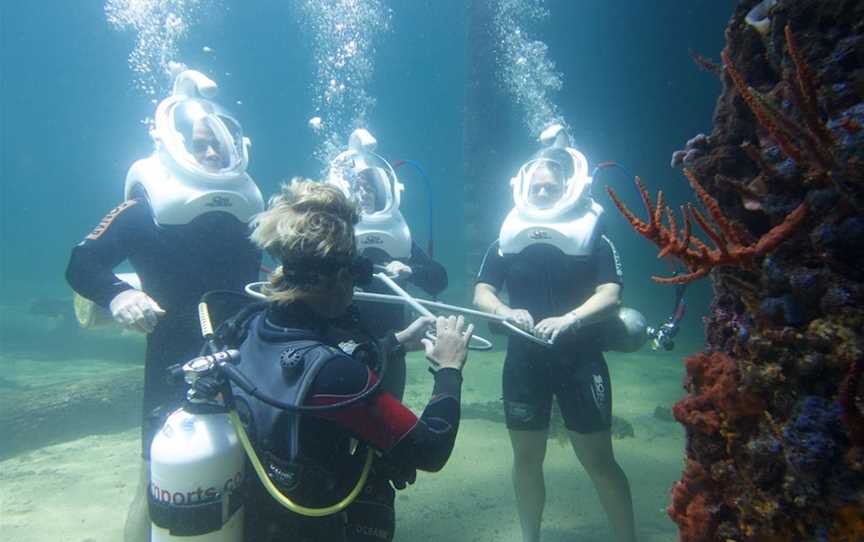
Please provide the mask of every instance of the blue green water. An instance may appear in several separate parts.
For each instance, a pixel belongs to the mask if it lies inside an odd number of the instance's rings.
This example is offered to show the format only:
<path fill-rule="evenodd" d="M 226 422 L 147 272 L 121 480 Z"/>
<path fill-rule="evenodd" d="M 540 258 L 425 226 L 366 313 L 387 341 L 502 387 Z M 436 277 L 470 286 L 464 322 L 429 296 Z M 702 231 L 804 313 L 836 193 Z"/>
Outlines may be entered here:
<path fill-rule="evenodd" d="M 10 357 L 53 359 L 66 365 L 89 355 L 103 360 L 129 349 L 135 356 L 141 341 L 126 338 L 86 335 L 56 322 L 53 299 L 62 304 L 72 296 L 62 276 L 72 247 L 121 199 L 126 171 L 132 162 L 149 154 L 153 144 L 142 121 L 153 114 L 152 97 L 137 87 L 127 58 L 135 45 L 135 31 L 119 31 L 107 22 L 103 3 L 59 0 L 51 2 L 4 2 L 0 8 L 0 207 L 0 309 L 0 364 Z M 669 169 L 670 154 L 698 132 L 708 132 L 720 84 L 717 76 L 699 70 L 688 54 L 689 49 L 717 59 L 723 44 L 723 30 L 734 5 L 729 1 L 549 0 L 543 4 L 551 15 L 540 22 L 523 21 L 532 38 L 544 42 L 564 86 L 550 98 L 591 164 L 613 159 L 644 179 L 652 193 L 662 187 L 673 207 L 694 197 L 680 171 Z M 459 0 L 383 2 L 388 28 L 371 35 L 376 50 L 363 51 L 372 69 L 362 92 L 376 101 L 365 110 L 367 125 L 379 139 L 379 151 L 391 159 L 412 159 L 422 164 L 434 184 L 436 257 L 450 270 L 451 284 L 443 299 L 464 304 L 470 299 L 471 278 L 466 271 L 480 262 L 466 260 L 466 225 L 463 213 L 464 172 L 472 150 L 463 145 L 464 118 L 471 113 L 466 98 L 470 57 L 467 35 L 472 3 Z M 184 38 L 177 41 L 177 59 L 211 76 L 220 86 L 220 100 L 234 110 L 253 142 L 249 171 L 267 198 L 284 178 L 319 175 L 321 139 L 306 123 L 321 108 L 316 80 L 315 28 L 297 0 L 203 1 Z M 649 281 L 651 274 L 669 274 L 667 265 L 655 259 L 656 247 L 637 237 L 604 195 L 600 200 L 611 216 L 609 233 L 624 258 L 626 304 L 640 309 L 652 324 L 661 322 L 671 310 L 672 290 Z M 537 149 L 523 110 L 502 88 L 488 96 L 511 121 L 508 132 L 493 139 L 507 142 L 500 150 L 502 163 L 516 167 Z M 709 310 L 710 284 L 704 280 L 688 290 L 689 311 L 682 328 L 678 357 L 701 347 L 703 315 Z M 427 197 L 415 174 L 405 173 L 407 189 L 402 208 L 416 238 L 422 241 L 429 236 L 426 218 Z M 618 171 L 603 174 L 633 210 L 644 213 L 629 178 Z M 509 177 L 500 178 L 501 191 L 509 191 Z M 489 371 L 486 384 L 491 389 L 497 376 Z"/>

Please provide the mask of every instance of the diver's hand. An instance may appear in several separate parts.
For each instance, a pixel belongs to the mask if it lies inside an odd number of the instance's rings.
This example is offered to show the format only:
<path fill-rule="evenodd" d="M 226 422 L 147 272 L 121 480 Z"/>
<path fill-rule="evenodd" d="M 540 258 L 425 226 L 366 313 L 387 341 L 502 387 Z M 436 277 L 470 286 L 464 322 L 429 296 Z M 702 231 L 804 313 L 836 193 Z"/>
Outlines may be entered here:
<path fill-rule="evenodd" d="M 158 304 L 158 303 L 142 291 L 135 289 L 129 289 L 118 294 L 110 301 L 109 308 L 114 319 L 120 324 L 131 329 L 145 333 L 151 333 L 156 326 L 159 317 L 166 313 Z"/>
<path fill-rule="evenodd" d="M 462 369 L 467 359 L 468 345 L 474 331 L 474 324 L 469 324 L 466 329 L 463 316 L 451 316 L 447 318 L 438 317 L 436 321 L 436 338 L 434 342 L 426 337 L 422 339 L 426 352 L 426 357 L 436 369 L 448 368 Z"/>
<path fill-rule="evenodd" d="M 580 320 L 575 316 L 569 313 L 562 316 L 546 318 L 536 325 L 533 330 L 533 334 L 538 337 L 554 343 L 559 335 L 571 329 L 575 330 L 580 327 Z"/>
<path fill-rule="evenodd" d="M 521 309 L 512 309 L 506 306 L 503 306 L 496 310 L 495 314 L 506 317 L 508 321 L 527 332 L 532 332 L 534 325 L 533 317 L 531 315 L 527 310 Z"/>
<path fill-rule="evenodd" d="M 421 341 L 425 336 L 435 322 L 435 318 L 431 316 L 424 316 L 418 318 L 405 329 L 395 333 L 396 339 L 406 351 L 415 351 L 422 350 L 424 347 Z"/>
<path fill-rule="evenodd" d="M 402 279 L 410 277 L 413 273 L 413 271 L 411 267 L 399 261 L 393 260 L 385 266 L 385 271 L 390 278 L 395 279 Z"/>
<path fill-rule="evenodd" d="M 389 480 L 395 489 L 400 490 L 404 489 L 409 485 L 413 484 L 416 480 L 417 469 L 413 467 L 399 463 L 388 461 L 385 457 L 375 462 L 375 473 L 378 477 L 382 477 Z"/>

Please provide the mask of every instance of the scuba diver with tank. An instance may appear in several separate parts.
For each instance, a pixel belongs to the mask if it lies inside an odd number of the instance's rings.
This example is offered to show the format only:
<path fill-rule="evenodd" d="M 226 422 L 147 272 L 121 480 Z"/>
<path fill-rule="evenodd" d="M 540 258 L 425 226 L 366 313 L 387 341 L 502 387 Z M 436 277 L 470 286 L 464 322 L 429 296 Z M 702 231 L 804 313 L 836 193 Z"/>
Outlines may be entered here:
<path fill-rule="evenodd" d="M 140 485 L 127 517 L 124 539 L 128 542 L 146 540 L 151 526 L 147 518 L 147 468 L 151 442 L 167 413 L 181 405 L 186 387 L 179 383 L 169 386 L 164 377 L 168 365 L 196 356 L 201 344 L 196 311 L 198 301 L 205 292 L 220 289 L 242 292 L 244 285 L 258 278 L 262 254 L 249 239 L 249 220 L 263 209 L 263 197 L 247 171 L 249 142 L 236 119 L 211 99 L 218 93 L 216 84 L 200 72 L 186 69 L 176 76 L 172 93 L 158 105 L 151 134 L 156 145 L 152 156 L 134 163 L 127 173 L 124 203 L 109 213 L 89 235 L 73 249 L 65 276 L 76 293 L 76 310 L 83 324 L 95 321 L 77 310 L 93 315 L 93 306 L 105 311 L 119 324 L 147 333 L 142 431 L 142 456 L 144 460 Z M 127 259 L 138 275 L 115 275 L 113 269 Z"/>
<path fill-rule="evenodd" d="M 475 283 L 475 305 L 485 311 L 502 316 L 540 340 L 533 341 L 517 335 L 510 335 L 503 371 L 503 394 L 505 417 L 513 450 L 513 481 L 524 542 L 538 541 L 545 496 L 543 469 L 553 396 L 557 400 L 573 449 L 592 480 L 618 540 L 635 540 L 632 505 L 628 480 L 613 456 L 611 438 L 611 383 L 603 352 L 612 349 L 633 351 L 646 342 L 645 321 L 635 310 L 621 309 L 622 269 L 615 247 L 603 230 L 603 209 L 590 195 L 592 181 L 584 155 L 572 147 L 569 136 L 560 124 L 552 124 L 540 135 L 541 150 L 522 166 L 511 182 L 515 206 L 501 226 L 499 238 L 488 248 Z M 624 338 L 624 345 L 613 345 Z"/>
<path fill-rule="evenodd" d="M 201 320 L 212 351 L 185 364 L 182 371 L 192 385 L 186 407 L 172 414 L 152 445 L 154 486 L 167 474 L 166 485 L 177 479 L 178 464 L 190 462 L 181 472 L 199 472 L 200 480 L 185 480 L 186 487 L 168 488 L 154 506 L 163 525 L 160 540 L 182 540 L 181 536 L 201 536 L 195 540 L 238 542 L 242 538 L 236 526 L 245 513 L 243 540 L 259 542 L 282 542 L 359 540 L 357 534 L 376 540 L 393 535 L 384 531 L 348 533 L 348 513 L 376 464 L 385 462 L 434 472 L 442 468 L 451 453 L 459 423 L 461 376 L 474 326 L 464 324 L 462 317 L 420 318 L 401 331 L 379 338 L 370 335 L 351 305 L 355 286 L 371 279 L 371 264 L 356 255 L 354 226 L 360 218 L 355 206 L 335 187 L 298 178 L 270 202 L 269 209 L 256 217 L 252 239 L 281 264 L 262 289 L 267 302 L 250 306 L 212 332 L 205 305 Z M 383 387 L 379 376 L 385 376 L 389 359 L 415 349 L 424 349 L 435 379 L 431 398 L 419 418 Z M 210 507 L 209 515 L 201 512 L 201 507 L 173 502 L 172 495 L 196 496 L 195 487 L 213 487 L 212 499 L 195 504 Z M 242 514 L 237 489 L 243 474 L 241 442 L 257 476 L 251 476 Z M 206 458 L 185 442 L 215 442 Z M 425 335 L 434 322 L 435 341 Z M 189 525 L 202 526 L 190 532 Z"/>

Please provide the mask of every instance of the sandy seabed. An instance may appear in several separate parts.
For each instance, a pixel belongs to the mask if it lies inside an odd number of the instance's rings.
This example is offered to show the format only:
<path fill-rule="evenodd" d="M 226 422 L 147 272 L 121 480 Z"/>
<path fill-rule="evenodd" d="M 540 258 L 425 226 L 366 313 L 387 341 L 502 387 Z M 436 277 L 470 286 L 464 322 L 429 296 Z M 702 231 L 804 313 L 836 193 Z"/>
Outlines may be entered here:
<path fill-rule="evenodd" d="M 139 466 L 139 429 L 133 428 L 121 432 L 97 434 L 23 453 L 0 462 L 0 539 L 4 542 L 120 542 L 126 511 L 136 486 Z M 397 495 L 397 541 L 514 542 L 521 541 L 510 477 L 511 452 L 504 424 L 470 417 L 462 421 L 456 447 L 447 466 L 438 474 L 421 473 L 416 483 Z M 614 440 L 616 456 L 631 482 L 639 539 L 643 542 L 669 542 L 677 539 L 676 528 L 666 514 L 670 487 L 681 474 L 684 438 L 680 425 L 654 416 L 657 405 L 667 408 L 681 396 L 682 353 L 662 354 L 644 353 L 608 356 L 613 385 L 614 414 L 632 423 L 635 436 Z M 545 466 L 547 497 L 543 526 L 543 542 L 599 542 L 613 539 L 593 488 L 569 446 L 550 439 Z M 484 403 L 499 400 L 502 353 L 472 353 L 463 386 L 463 404 Z M 418 412 L 431 392 L 431 381 L 422 358 L 413 354 L 409 359 L 409 383 L 405 401 Z"/>

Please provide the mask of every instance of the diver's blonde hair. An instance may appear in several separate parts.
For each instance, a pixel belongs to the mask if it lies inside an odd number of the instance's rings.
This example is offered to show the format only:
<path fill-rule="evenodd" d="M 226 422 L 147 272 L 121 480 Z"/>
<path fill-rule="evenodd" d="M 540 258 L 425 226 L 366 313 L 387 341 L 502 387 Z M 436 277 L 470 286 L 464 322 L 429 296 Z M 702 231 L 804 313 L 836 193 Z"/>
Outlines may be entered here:
<path fill-rule="evenodd" d="M 355 203 L 351 201 L 336 187 L 296 176 L 288 183 L 282 183 L 280 194 L 270 197 L 267 210 L 254 217 L 252 224 L 254 229 L 251 235 L 252 242 L 283 264 L 298 259 L 338 257 L 352 257 L 355 253 L 354 226 L 359 221 L 359 214 Z M 269 284 L 264 291 L 272 301 L 284 303 L 295 301 L 309 291 L 297 285 L 287 284 L 284 278 L 283 266 L 281 264 L 269 277 Z"/>

